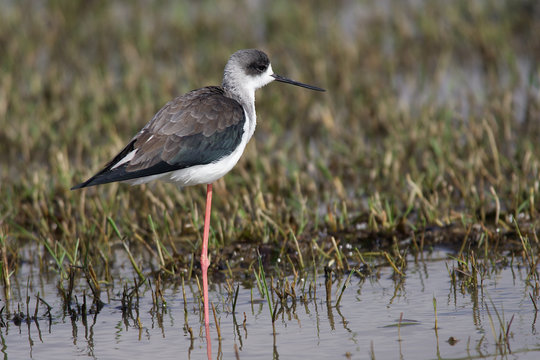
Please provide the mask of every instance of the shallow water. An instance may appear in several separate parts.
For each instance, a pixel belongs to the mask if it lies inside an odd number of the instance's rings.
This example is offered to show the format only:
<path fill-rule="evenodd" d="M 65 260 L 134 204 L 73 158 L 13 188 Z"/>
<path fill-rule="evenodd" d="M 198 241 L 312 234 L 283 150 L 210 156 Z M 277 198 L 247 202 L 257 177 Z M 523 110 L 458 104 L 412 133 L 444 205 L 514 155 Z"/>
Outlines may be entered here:
<path fill-rule="evenodd" d="M 333 280 L 331 299 L 328 304 L 324 274 L 316 277 L 316 291 L 306 291 L 305 302 L 299 297 L 295 304 L 289 299 L 284 309 L 279 308 L 274 335 L 268 304 L 262 300 L 258 290 L 240 287 L 236 308 L 236 322 L 231 312 L 232 301 L 223 284 L 210 284 L 210 298 L 216 309 L 216 315 L 220 322 L 221 340 L 218 335 L 211 309 L 211 332 L 212 358 L 235 359 L 235 346 L 241 359 L 266 358 L 297 358 L 299 354 L 316 358 L 341 358 L 368 359 L 373 355 L 379 359 L 402 358 L 416 359 L 443 358 L 498 358 L 502 352 L 509 358 L 540 358 L 540 340 L 536 327 L 536 313 L 530 294 L 536 299 L 533 290 L 527 284 L 524 270 L 508 267 L 494 271 L 484 279 L 482 287 L 464 292 L 452 287 L 448 270 L 457 265 L 440 250 L 420 262 L 411 262 L 402 282 L 393 280 L 391 268 L 381 268 L 377 277 L 362 278 L 354 275 L 344 293 L 339 307 L 334 306 L 346 277 Z M 52 306 L 50 323 L 44 307 L 40 305 L 38 321 L 18 323 L 11 318 L 0 329 L 3 358 L 8 359 L 41 359 L 87 357 L 98 359 L 145 359 L 158 355 L 160 359 L 179 358 L 206 359 L 206 346 L 195 282 L 186 283 L 186 314 L 181 285 L 163 290 L 166 306 L 154 307 L 150 287 L 141 287 L 139 307 L 140 329 L 136 323 L 136 310 L 131 311 L 133 316 L 123 316 L 120 299 L 123 285 L 110 288 L 101 299 L 107 303 L 97 315 L 90 315 L 85 322 L 81 316 L 73 317 L 64 314 L 61 298 L 56 288 L 57 278 L 40 278 L 25 265 L 18 274 L 19 291 L 14 291 L 10 313 L 20 304 L 24 313 L 27 279 L 34 284 L 27 293 L 30 297 L 29 313 L 34 314 L 36 292 Z M 505 332 L 510 322 L 509 342 L 498 344 L 500 334 Z M 75 287 L 78 302 L 82 303 L 83 280 L 79 288 Z M 436 299 L 438 328 L 435 332 L 434 298 Z M 131 277 L 124 273 L 126 282 Z"/>

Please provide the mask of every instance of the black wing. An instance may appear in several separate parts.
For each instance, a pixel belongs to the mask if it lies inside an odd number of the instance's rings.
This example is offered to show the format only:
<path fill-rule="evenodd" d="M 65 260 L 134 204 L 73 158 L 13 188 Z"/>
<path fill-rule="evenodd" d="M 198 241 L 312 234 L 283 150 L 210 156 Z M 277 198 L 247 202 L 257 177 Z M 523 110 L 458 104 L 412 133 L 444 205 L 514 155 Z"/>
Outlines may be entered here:
<path fill-rule="evenodd" d="M 212 163 L 232 153 L 241 141 L 244 130 L 245 116 L 242 106 L 235 100 L 225 96 L 222 87 L 207 87 L 192 91 L 167 103 L 153 118 L 129 143 L 122 151 L 99 172 L 88 180 L 71 188 L 75 189 L 107 183 L 132 179 L 164 173 L 194 166 Z"/>

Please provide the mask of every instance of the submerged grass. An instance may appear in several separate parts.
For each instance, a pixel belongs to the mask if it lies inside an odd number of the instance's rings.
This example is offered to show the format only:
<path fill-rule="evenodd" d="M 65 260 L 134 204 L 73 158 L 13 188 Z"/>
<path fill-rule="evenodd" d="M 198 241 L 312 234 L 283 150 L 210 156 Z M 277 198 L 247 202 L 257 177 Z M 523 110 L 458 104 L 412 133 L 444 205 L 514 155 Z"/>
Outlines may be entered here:
<path fill-rule="evenodd" d="M 220 82 L 225 61 L 236 48 L 259 47 L 270 53 L 275 71 L 328 89 L 324 95 L 273 84 L 258 93 L 258 130 L 238 166 L 215 186 L 210 243 L 212 275 L 218 280 L 225 276 L 282 276 L 287 273 L 304 279 L 302 297 L 311 274 L 327 267 L 340 274 L 376 274 L 379 266 L 392 266 L 397 281 L 405 275 L 407 254 L 417 257 L 441 242 L 455 249 L 457 267 L 449 270 L 455 290 L 472 291 L 481 281 L 483 272 L 517 259 L 528 267 L 533 301 L 538 298 L 538 225 L 540 180 L 540 126 L 540 71 L 539 6 L 535 1 L 466 2 L 385 2 L 387 7 L 358 2 L 263 2 L 239 8 L 234 2 L 160 3 L 124 3 L 101 1 L 52 1 L 44 4 L 24 1 L 3 3 L 0 17 L 0 127 L 0 228 L 2 281 L 8 298 L 11 278 L 22 261 L 35 261 L 43 273 L 58 272 L 63 280 L 84 275 L 95 299 L 99 299 L 100 285 L 113 283 L 110 269 L 115 266 L 114 251 L 124 248 L 139 282 L 160 275 L 163 282 L 191 278 L 197 267 L 203 221 L 204 192 L 202 186 L 180 190 L 166 184 L 132 187 L 118 183 L 73 192 L 68 189 L 97 171 L 166 101 L 193 88 Z M 260 292 L 270 299 L 268 287 L 258 280 Z M 277 289 L 283 300 L 295 288 Z M 37 251 L 20 252 L 26 245 Z"/>

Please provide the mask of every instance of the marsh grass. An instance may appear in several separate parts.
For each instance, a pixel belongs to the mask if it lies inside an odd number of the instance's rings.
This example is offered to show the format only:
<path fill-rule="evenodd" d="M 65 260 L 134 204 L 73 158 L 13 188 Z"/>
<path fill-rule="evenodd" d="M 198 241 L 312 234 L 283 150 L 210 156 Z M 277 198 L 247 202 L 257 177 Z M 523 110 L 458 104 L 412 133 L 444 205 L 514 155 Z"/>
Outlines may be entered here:
<path fill-rule="evenodd" d="M 205 194 L 201 186 L 179 190 L 164 183 L 136 187 L 114 184 L 73 192 L 68 189 L 97 171 L 166 101 L 193 88 L 220 82 L 223 67 L 232 50 L 260 46 L 270 54 L 277 72 L 327 88 L 325 95 L 272 84 L 258 93 L 258 130 L 237 168 L 215 184 L 210 247 L 212 279 L 251 277 L 268 303 L 274 321 L 279 312 L 274 295 L 282 305 L 315 291 L 311 284 L 324 267 L 340 278 L 348 275 L 338 294 L 336 308 L 351 276 L 376 276 L 380 266 L 392 266 L 397 283 L 405 275 L 410 254 L 416 260 L 439 243 L 455 250 L 455 268 L 448 269 L 455 291 L 474 291 L 487 273 L 517 260 L 528 268 L 532 300 L 538 299 L 538 203 L 540 183 L 540 125 L 540 58 L 538 6 L 535 2 L 426 2 L 420 7 L 408 2 L 390 1 L 388 11 L 352 3 L 277 2 L 239 8 L 231 2 L 186 4 L 171 2 L 126 4 L 101 1 L 53 1 L 43 4 L 25 1 L 3 4 L 0 17 L 0 125 L 0 220 L 1 280 L 8 300 L 13 277 L 22 261 L 35 262 L 42 273 L 58 273 L 65 303 L 72 304 L 71 289 L 84 278 L 93 304 L 99 309 L 101 285 L 115 283 L 110 270 L 116 266 L 115 251 L 123 248 L 137 277 L 126 280 L 136 289 L 149 278 L 171 283 L 197 276 Z M 125 290 L 125 308 L 132 308 L 134 292 Z M 230 301 L 235 300 L 233 283 L 228 285 Z M 294 284 L 282 280 L 293 273 Z"/>

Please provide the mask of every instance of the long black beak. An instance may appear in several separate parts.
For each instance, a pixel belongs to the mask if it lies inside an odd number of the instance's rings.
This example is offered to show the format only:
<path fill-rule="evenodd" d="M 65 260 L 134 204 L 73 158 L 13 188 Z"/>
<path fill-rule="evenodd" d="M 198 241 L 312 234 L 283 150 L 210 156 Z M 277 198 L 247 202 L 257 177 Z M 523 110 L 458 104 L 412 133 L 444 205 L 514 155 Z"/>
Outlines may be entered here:
<path fill-rule="evenodd" d="M 318 87 L 298 82 L 284 77 L 276 74 L 272 74 L 271 76 L 277 80 L 275 81 L 277 81 L 294 85 L 312 90 L 324 92 L 327 90 Z"/>

